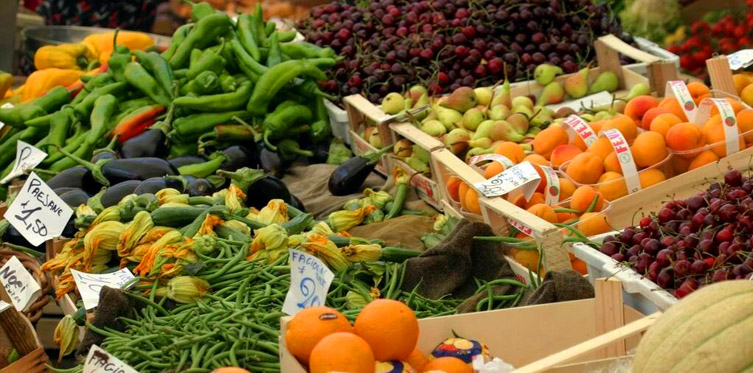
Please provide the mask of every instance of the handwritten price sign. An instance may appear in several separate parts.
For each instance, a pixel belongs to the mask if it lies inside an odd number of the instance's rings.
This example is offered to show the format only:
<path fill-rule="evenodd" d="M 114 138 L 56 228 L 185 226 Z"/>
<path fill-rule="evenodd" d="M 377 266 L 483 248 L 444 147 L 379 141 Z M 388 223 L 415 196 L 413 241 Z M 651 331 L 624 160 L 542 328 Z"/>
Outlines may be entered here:
<path fill-rule="evenodd" d="M 5 219 L 15 228 L 33 245 L 37 246 L 52 238 L 59 236 L 73 213 L 72 209 L 43 182 L 33 171 L 29 176 L 22 189 L 5 214 Z"/>
<path fill-rule="evenodd" d="M 535 191 L 540 181 L 540 177 L 537 171 L 530 163 L 526 161 L 518 164 L 485 181 L 475 184 L 474 187 L 486 197 L 492 197 L 501 196 L 520 188 L 526 199 L 529 200 Z"/>
<path fill-rule="evenodd" d="M 323 306 L 331 283 L 334 278 L 334 274 L 330 271 L 328 267 L 316 257 L 301 251 L 290 249 L 291 283 L 282 308 L 283 312 L 291 316 L 308 307 Z"/>
<path fill-rule="evenodd" d="M 116 272 L 105 274 L 91 274 L 71 269 L 71 272 L 86 309 L 88 310 L 94 308 L 98 305 L 100 292 L 104 286 L 116 289 L 131 281 L 134 277 L 128 268 L 124 268 Z"/>
<path fill-rule="evenodd" d="M 116 358 L 103 349 L 96 345 L 92 345 L 86 358 L 83 369 L 83 373 L 136 373 L 138 372 L 127 364 Z"/>
<path fill-rule="evenodd" d="M 19 140 L 17 144 L 16 158 L 14 166 L 11 172 L 4 178 L 0 180 L 0 184 L 6 184 L 14 178 L 18 176 L 23 175 L 26 171 L 35 167 L 45 159 L 48 154 L 27 143 Z"/>
<path fill-rule="evenodd" d="M 22 264 L 17 257 L 13 256 L 0 270 L 0 282 L 15 307 L 19 311 L 25 311 L 28 307 L 37 297 L 41 290 L 40 286 Z"/>
<path fill-rule="evenodd" d="M 753 62 L 753 49 L 747 49 L 738 51 L 727 56 L 728 60 L 731 70 L 736 70 L 750 66 Z"/>

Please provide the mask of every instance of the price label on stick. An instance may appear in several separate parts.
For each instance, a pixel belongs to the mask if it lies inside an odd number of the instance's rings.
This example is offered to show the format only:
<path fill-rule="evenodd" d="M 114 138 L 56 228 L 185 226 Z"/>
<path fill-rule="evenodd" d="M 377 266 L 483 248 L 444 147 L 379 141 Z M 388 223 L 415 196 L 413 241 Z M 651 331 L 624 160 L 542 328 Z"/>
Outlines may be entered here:
<path fill-rule="evenodd" d="M 753 49 L 744 49 L 731 54 L 727 56 L 731 71 L 738 70 L 750 66 L 753 62 Z"/>
<path fill-rule="evenodd" d="M 597 139 L 597 135 L 589 125 L 588 123 L 578 116 L 573 114 L 569 116 L 565 119 L 564 124 L 571 129 L 576 135 L 582 139 L 587 146 L 591 146 Z"/>
<path fill-rule="evenodd" d="M 678 80 L 674 81 L 667 81 L 665 89 L 665 97 L 675 97 L 689 121 L 693 122 L 695 119 L 697 107 L 684 81 Z"/>
<path fill-rule="evenodd" d="M 83 367 L 83 373 L 139 373 L 134 369 L 127 364 L 116 358 L 103 349 L 96 345 L 91 345 L 90 349 Z"/>
<path fill-rule="evenodd" d="M 509 168 L 493 177 L 487 180 L 475 184 L 474 187 L 486 197 L 493 197 L 505 195 L 514 190 L 521 189 L 526 200 L 530 200 L 540 181 L 540 177 L 533 165 L 526 161 Z"/>
<path fill-rule="evenodd" d="M 46 185 L 42 179 L 32 172 L 27 179 L 21 190 L 5 214 L 5 219 L 15 228 L 33 245 L 37 246 L 50 239 L 61 235 L 66 224 L 74 212 L 69 206 Z"/>
<path fill-rule="evenodd" d="M 13 256 L 0 270 L 0 282 L 15 307 L 19 311 L 25 311 L 41 292 L 41 288 L 34 278 L 23 265 L 17 257 Z"/>
<path fill-rule="evenodd" d="M 71 272 L 86 309 L 88 310 L 94 308 L 98 305 L 100 292 L 104 286 L 117 289 L 132 280 L 134 276 L 127 267 L 115 272 L 104 274 L 93 274 L 77 271 L 71 268 Z"/>
<path fill-rule="evenodd" d="M 14 166 L 10 173 L 4 178 L 0 180 L 0 184 L 6 184 L 14 178 L 18 176 L 23 175 L 26 171 L 35 167 L 45 159 L 48 154 L 27 143 L 19 140 L 16 146 L 16 157 Z"/>
<path fill-rule="evenodd" d="M 308 307 L 323 306 L 331 283 L 334 278 L 334 274 L 324 263 L 314 256 L 298 250 L 289 249 L 291 274 L 290 287 L 287 293 L 283 306 L 282 311 L 291 316 Z"/>

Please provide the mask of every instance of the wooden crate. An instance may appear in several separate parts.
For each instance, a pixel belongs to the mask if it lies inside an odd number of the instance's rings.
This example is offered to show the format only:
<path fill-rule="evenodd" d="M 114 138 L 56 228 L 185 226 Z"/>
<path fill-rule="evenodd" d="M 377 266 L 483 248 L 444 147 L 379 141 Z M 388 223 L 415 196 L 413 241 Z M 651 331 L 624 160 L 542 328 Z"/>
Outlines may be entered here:
<path fill-rule="evenodd" d="M 2 326 L 0 329 L 0 347 L 16 349 L 21 356 L 17 361 L 4 368 L 0 369 L 0 373 L 39 373 L 48 371 L 45 366 L 50 362 L 39 339 L 34 329 L 28 319 L 18 312 L 12 306 L 0 313 L 0 323 Z"/>
<path fill-rule="evenodd" d="M 344 98 L 343 102 L 346 108 L 349 122 L 349 135 L 351 143 L 351 148 L 355 155 L 361 155 L 370 151 L 374 152 L 380 150 L 373 146 L 359 135 L 367 126 L 377 126 L 383 147 L 392 144 L 388 125 L 380 123 L 380 120 L 386 116 L 378 107 L 374 105 L 361 95 L 352 95 Z M 384 154 L 380 159 L 375 168 L 377 172 L 385 176 L 389 176 L 391 168 L 389 164 L 388 154 Z"/>
<path fill-rule="evenodd" d="M 489 348 L 491 355 L 500 358 L 518 368 L 517 372 L 537 372 L 548 371 L 567 363 L 581 363 L 610 358 L 625 357 L 629 351 L 636 347 L 643 332 L 656 321 L 660 313 L 646 316 L 622 303 L 620 282 L 613 280 L 601 280 L 595 285 L 596 298 L 575 301 L 423 319 L 419 320 L 420 332 L 417 348 L 427 354 L 443 340 L 452 337 L 453 333 L 485 343 Z M 284 338 L 280 338 L 280 353 L 282 371 L 291 373 L 306 372 L 305 368 L 288 351 Z M 281 322 L 281 335 L 285 334 L 290 317 L 282 317 Z"/>

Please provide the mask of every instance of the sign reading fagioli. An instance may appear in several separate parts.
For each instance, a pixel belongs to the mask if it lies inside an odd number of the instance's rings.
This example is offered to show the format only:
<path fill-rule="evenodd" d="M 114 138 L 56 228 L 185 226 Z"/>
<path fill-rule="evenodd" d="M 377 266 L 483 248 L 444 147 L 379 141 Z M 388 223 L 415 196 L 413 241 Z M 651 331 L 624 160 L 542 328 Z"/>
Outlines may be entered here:
<path fill-rule="evenodd" d="M 583 119 L 578 116 L 573 114 L 569 116 L 565 119 L 564 123 L 567 127 L 571 128 L 576 135 L 582 139 L 587 146 L 591 146 L 597 139 L 597 135 L 589 125 Z"/>
<path fill-rule="evenodd" d="M 708 98 L 701 101 L 695 120 L 696 125 L 703 126 L 710 118 L 711 111 L 715 106 L 720 113 L 722 126 L 724 131 L 725 141 L 726 155 L 730 155 L 739 151 L 740 147 L 739 141 L 741 133 L 740 133 L 734 109 L 730 103 L 726 99 L 720 98 Z"/>
<path fill-rule="evenodd" d="M 674 81 L 667 81 L 665 89 L 665 97 L 673 97 L 677 99 L 680 106 L 689 121 L 694 122 L 697 114 L 697 107 L 684 81 L 678 80 Z"/>
<path fill-rule="evenodd" d="M 83 373 L 137 373 L 139 372 L 122 361 L 116 358 L 103 349 L 96 345 L 91 345 L 89 352 L 84 363 Z"/>
<path fill-rule="evenodd" d="M 629 193 L 633 193 L 639 191 L 641 187 L 638 171 L 628 144 L 621 132 L 616 129 L 610 129 L 602 132 L 602 135 L 608 139 L 612 145 L 623 173 L 626 185 Z"/>
<path fill-rule="evenodd" d="M 289 249 L 291 277 L 290 284 L 282 309 L 283 312 L 291 316 L 308 307 L 323 306 L 325 302 L 331 282 L 334 278 L 334 273 L 320 260 L 316 257 L 299 250 Z"/>
<path fill-rule="evenodd" d="M 42 179 L 32 172 L 5 214 L 5 219 L 15 228 L 33 245 L 37 246 L 50 239 L 61 235 L 65 226 L 73 213 L 72 209 L 44 183 Z"/>

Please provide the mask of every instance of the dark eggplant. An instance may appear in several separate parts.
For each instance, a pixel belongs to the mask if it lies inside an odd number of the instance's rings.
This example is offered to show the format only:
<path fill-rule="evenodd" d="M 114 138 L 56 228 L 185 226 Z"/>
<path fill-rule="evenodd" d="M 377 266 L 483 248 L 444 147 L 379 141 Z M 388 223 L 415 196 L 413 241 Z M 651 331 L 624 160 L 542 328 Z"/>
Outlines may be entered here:
<path fill-rule="evenodd" d="M 270 200 L 275 199 L 281 199 L 287 203 L 292 205 L 292 198 L 290 193 L 286 186 L 281 180 L 274 176 L 270 175 L 265 175 L 264 177 L 258 180 L 251 185 L 246 192 L 247 196 L 246 201 L 246 206 L 253 207 L 260 209 L 267 205 Z"/>
<path fill-rule="evenodd" d="M 326 143 L 320 143 L 312 145 L 312 150 L 314 154 L 314 157 L 309 157 L 309 161 L 312 163 L 326 163 L 329 156 L 329 144 L 325 142 Z"/>
<path fill-rule="evenodd" d="M 90 195 L 80 189 L 76 189 L 69 191 L 58 196 L 68 205 L 73 208 L 80 206 L 81 204 L 85 204 L 90 197 Z"/>
<path fill-rule="evenodd" d="M 167 138 L 162 129 L 149 129 L 141 134 L 124 142 L 121 146 L 120 153 L 123 158 L 129 158 L 152 157 L 162 158 L 166 157 L 169 151 L 169 147 L 165 145 Z"/>
<path fill-rule="evenodd" d="M 182 156 L 177 158 L 168 159 L 168 162 L 176 168 L 176 169 L 182 166 L 200 163 L 206 162 L 208 160 L 204 158 L 196 156 Z"/>
<path fill-rule="evenodd" d="M 131 180 L 137 180 L 142 181 L 150 178 L 174 175 L 178 175 L 178 170 L 164 159 L 149 157 L 143 158 L 117 159 L 93 166 L 94 171 L 85 175 L 85 182 L 98 183 L 95 177 L 97 167 L 101 167 L 101 175 L 112 185 Z"/>
<path fill-rule="evenodd" d="M 259 162 L 260 166 L 265 172 L 276 176 L 280 176 L 286 167 L 286 163 L 282 159 L 277 152 L 271 151 L 263 147 L 259 154 Z"/>
<path fill-rule="evenodd" d="M 150 193 L 155 194 L 159 191 L 163 189 L 172 188 L 177 190 L 182 193 L 184 188 L 183 184 L 184 183 L 177 179 L 172 179 L 160 177 L 154 177 L 146 180 L 142 181 L 134 191 L 133 193 L 139 195 L 146 193 Z"/>
<path fill-rule="evenodd" d="M 296 208 L 302 212 L 306 213 L 305 206 L 301 200 L 296 196 L 291 194 L 291 205 Z"/>
<path fill-rule="evenodd" d="M 141 184 L 141 180 L 127 180 L 111 186 L 102 194 L 100 201 L 105 208 L 116 205 L 126 196 L 130 194 L 133 194 L 137 187 Z"/>
<path fill-rule="evenodd" d="M 74 213 L 66 224 L 62 233 L 61 234 L 62 237 L 74 237 L 74 235 L 78 232 L 78 228 L 75 227 L 75 215 Z"/>
<path fill-rule="evenodd" d="M 67 187 L 84 189 L 84 176 L 89 172 L 87 168 L 81 166 L 77 166 L 66 170 L 53 177 L 46 182 L 48 186 L 52 189 Z"/>
<path fill-rule="evenodd" d="M 96 163 L 101 160 L 108 159 L 117 159 L 118 157 L 116 153 L 107 151 L 104 151 L 97 153 L 92 156 L 91 161 L 92 163 Z"/>
<path fill-rule="evenodd" d="M 189 182 L 186 188 L 185 192 L 189 194 L 190 197 L 199 196 L 210 196 L 215 190 L 214 185 L 206 179 L 194 179 L 193 181 Z"/>
<path fill-rule="evenodd" d="M 381 156 L 391 149 L 391 145 L 376 152 L 368 152 L 360 156 L 353 157 L 336 168 L 329 178 L 328 187 L 331 194 L 337 196 L 342 196 L 352 194 L 358 192 L 369 174 L 373 171 Z"/>
<path fill-rule="evenodd" d="M 57 188 L 53 189 L 53 193 L 54 191 L 56 195 L 60 196 L 65 193 L 72 191 L 82 190 L 80 188 L 70 187 L 59 187 L 61 188 Z"/>
<path fill-rule="evenodd" d="M 237 145 L 226 148 L 222 152 L 227 159 L 221 164 L 220 169 L 228 171 L 234 171 L 244 167 L 253 168 L 259 168 L 260 164 L 258 153 L 258 145 L 250 141 L 248 146 L 243 146 Z"/>
<path fill-rule="evenodd" d="M 9 225 L 5 232 L 2 236 L 2 241 L 10 243 L 27 247 L 39 252 L 45 252 L 45 244 L 43 243 L 38 246 L 34 246 L 26 240 L 20 232 L 11 225 Z M 72 237 L 71 235 L 67 237 Z"/>

